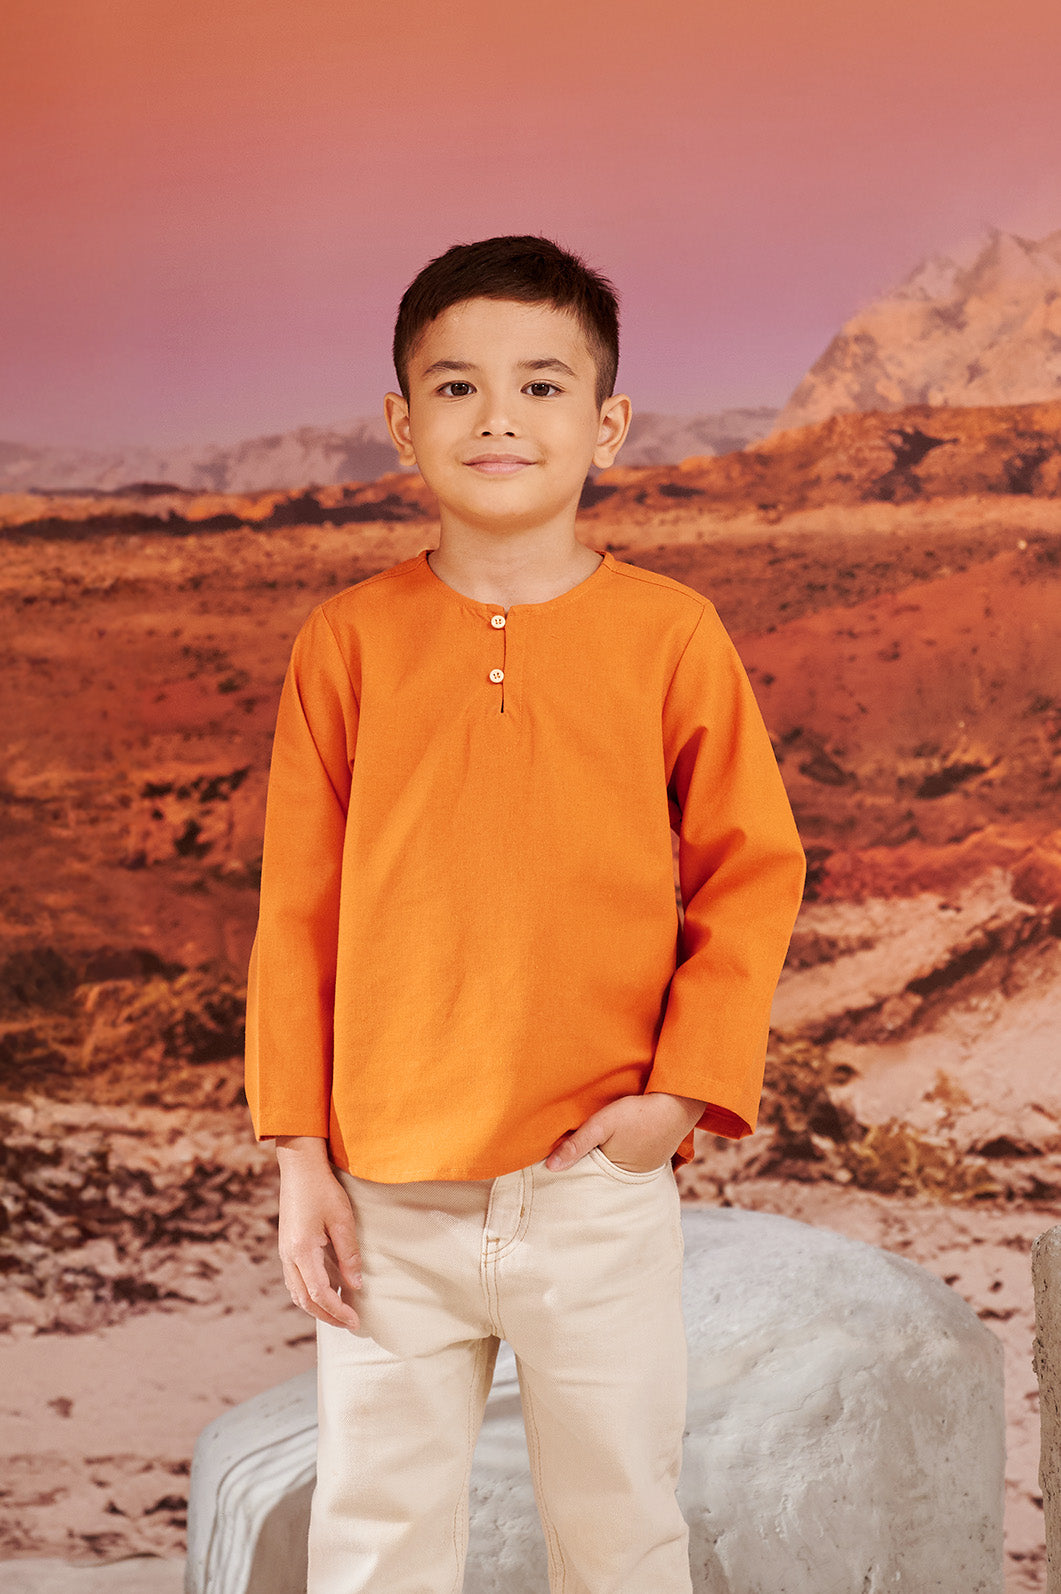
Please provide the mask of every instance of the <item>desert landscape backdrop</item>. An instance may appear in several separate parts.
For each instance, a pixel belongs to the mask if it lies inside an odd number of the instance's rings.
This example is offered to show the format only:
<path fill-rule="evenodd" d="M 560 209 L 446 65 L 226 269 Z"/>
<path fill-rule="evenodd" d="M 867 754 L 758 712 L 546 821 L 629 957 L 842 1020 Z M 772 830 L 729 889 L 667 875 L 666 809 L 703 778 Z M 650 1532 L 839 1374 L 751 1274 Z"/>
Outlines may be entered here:
<path fill-rule="evenodd" d="M 621 464 L 587 482 L 580 520 L 586 543 L 683 581 L 713 600 L 742 653 L 769 727 L 809 857 L 808 890 L 777 996 L 760 1131 L 740 1144 L 701 1135 L 697 1160 L 679 1174 L 683 1198 L 780 1212 L 897 1250 L 935 1271 L 965 1297 L 1005 1344 L 1008 1418 L 1007 1589 L 1044 1587 L 1029 1246 L 1057 1218 L 1061 1183 L 1061 819 L 1061 378 L 1058 371 L 1061 233 L 1037 243 L 991 235 L 964 266 L 920 268 L 876 315 L 874 336 L 846 330 L 797 392 L 800 406 L 829 413 L 776 428 L 766 411 L 750 439 L 665 463 Z M 60 1556 L 72 1561 L 181 1555 L 194 1435 L 223 1408 L 312 1364 L 312 1325 L 287 1302 L 276 1261 L 273 1151 L 254 1145 L 240 1082 L 244 978 L 254 926 L 269 753 L 279 691 L 294 632 L 319 600 L 435 542 L 434 501 L 418 475 L 398 472 L 219 492 L 196 481 L 42 485 L 28 468 L 0 501 L 5 763 L 0 780 L 0 1370 L 5 1486 L 0 1496 L 0 1558 Z M 983 371 L 1020 322 L 1037 356 L 994 382 L 942 358 L 960 327 L 976 325 Z M 912 355 L 909 317 L 936 335 Z M 927 394 L 918 370 L 944 371 Z"/>

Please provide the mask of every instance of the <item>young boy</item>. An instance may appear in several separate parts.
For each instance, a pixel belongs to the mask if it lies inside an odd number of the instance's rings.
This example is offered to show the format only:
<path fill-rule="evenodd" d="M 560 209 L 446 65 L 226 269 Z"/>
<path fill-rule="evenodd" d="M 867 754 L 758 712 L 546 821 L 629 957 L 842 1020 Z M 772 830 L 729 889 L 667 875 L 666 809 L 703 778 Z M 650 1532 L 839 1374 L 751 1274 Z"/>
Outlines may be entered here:
<path fill-rule="evenodd" d="M 501 1337 L 513 1345 L 552 1594 L 690 1594 L 688 1530 L 676 1500 L 686 1406 L 686 1346 L 681 1304 L 682 1230 L 674 1169 L 693 1157 L 693 1127 L 738 1139 L 754 1129 L 771 1001 L 801 896 L 805 863 L 770 743 L 740 662 L 710 602 L 683 584 L 593 550 L 576 536 L 576 511 L 589 466 L 611 465 L 630 426 L 630 399 L 614 393 L 619 321 L 612 284 L 544 237 L 501 237 L 454 247 L 427 265 L 402 296 L 393 344 L 399 387 L 384 403 L 400 462 L 417 466 L 439 501 L 439 544 L 319 603 L 296 636 L 280 700 L 267 799 L 260 914 L 248 977 L 247 1091 L 257 1136 L 275 1137 L 281 1173 L 280 1252 L 291 1298 L 317 1320 L 320 1437 L 310 1531 L 309 1594 L 459 1594 L 466 1559 L 469 1471 Z M 674 896 L 671 826 L 678 830 L 683 923 Z"/>

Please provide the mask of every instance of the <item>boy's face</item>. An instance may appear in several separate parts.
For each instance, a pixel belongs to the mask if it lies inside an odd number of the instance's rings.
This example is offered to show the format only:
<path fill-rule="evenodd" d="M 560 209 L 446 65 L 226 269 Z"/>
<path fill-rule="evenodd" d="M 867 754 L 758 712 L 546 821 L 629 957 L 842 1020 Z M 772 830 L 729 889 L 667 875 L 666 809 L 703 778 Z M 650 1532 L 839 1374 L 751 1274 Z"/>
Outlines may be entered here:
<path fill-rule="evenodd" d="M 589 465 L 610 466 L 629 427 L 630 401 L 623 395 L 612 396 L 598 409 L 595 398 L 596 370 L 593 355 L 576 317 L 547 304 L 476 298 L 454 305 L 428 325 L 409 363 L 409 402 L 391 392 L 385 399 L 386 418 L 402 464 L 415 464 L 438 498 L 444 517 L 480 529 L 533 529 L 569 517 L 572 524 Z"/>

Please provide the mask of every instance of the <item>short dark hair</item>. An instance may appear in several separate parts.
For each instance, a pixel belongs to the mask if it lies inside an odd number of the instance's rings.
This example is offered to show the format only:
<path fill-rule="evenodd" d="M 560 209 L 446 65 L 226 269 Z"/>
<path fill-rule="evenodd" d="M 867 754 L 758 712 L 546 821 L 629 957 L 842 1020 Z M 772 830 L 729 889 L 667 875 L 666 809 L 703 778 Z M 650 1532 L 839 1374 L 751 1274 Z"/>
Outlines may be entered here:
<path fill-rule="evenodd" d="M 597 372 L 596 399 L 598 409 L 614 390 L 619 360 L 619 316 L 616 290 L 609 280 L 549 238 L 537 235 L 504 235 L 466 244 L 455 244 L 424 267 L 407 287 L 400 303 L 393 340 L 393 360 L 402 396 L 409 401 L 408 365 L 428 324 L 454 304 L 480 297 L 548 304 L 575 314 L 594 357 Z"/>

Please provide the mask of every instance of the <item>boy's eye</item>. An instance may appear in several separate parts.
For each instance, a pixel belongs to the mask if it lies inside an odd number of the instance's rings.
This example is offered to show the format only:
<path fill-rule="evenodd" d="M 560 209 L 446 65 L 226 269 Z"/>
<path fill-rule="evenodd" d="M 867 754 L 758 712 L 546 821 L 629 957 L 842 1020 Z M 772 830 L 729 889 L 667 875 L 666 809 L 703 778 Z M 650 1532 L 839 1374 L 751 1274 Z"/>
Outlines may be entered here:
<path fill-rule="evenodd" d="M 444 395 L 458 397 L 465 396 L 465 392 L 458 392 L 453 390 L 460 389 L 472 392 L 472 384 L 462 379 L 453 379 L 441 385 L 439 392 Z M 544 397 L 548 394 L 536 390 L 544 389 L 559 392 L 559 387 L 555 384 L 544 380 L 540 380 L 527 384 L 528 389 L 537 397 Z"/>

